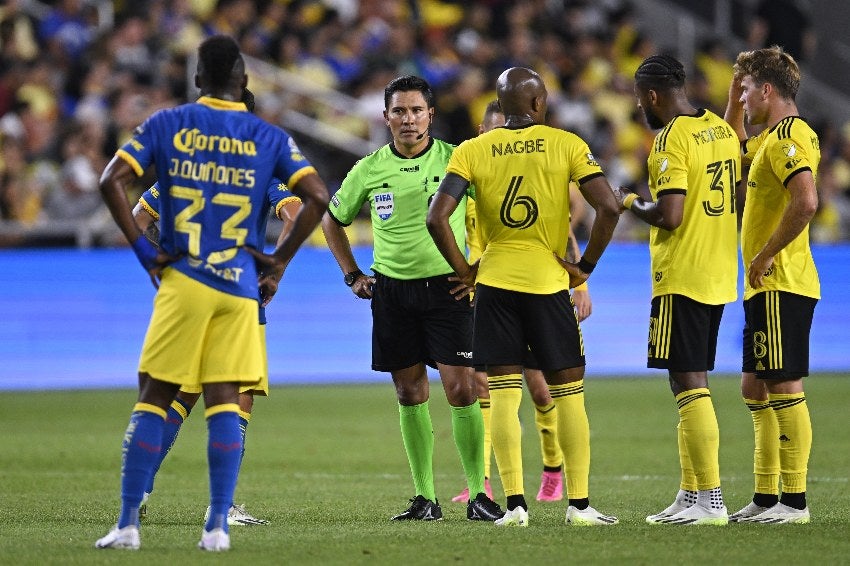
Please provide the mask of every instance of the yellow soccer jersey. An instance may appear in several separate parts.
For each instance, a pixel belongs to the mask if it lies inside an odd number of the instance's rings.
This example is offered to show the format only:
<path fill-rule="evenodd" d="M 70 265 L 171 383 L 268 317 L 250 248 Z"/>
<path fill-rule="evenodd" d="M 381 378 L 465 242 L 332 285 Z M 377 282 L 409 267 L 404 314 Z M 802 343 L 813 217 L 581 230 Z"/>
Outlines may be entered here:
<path fill-rule="evenodd" d="M 786 185 L 795 174 L 810 170 L 816 181 L 820 155 L 818 136 L 801 117 L 790 116 L 784 119 L 772 128 L 747 141 L 744 146 L 744 163 L 751 163 L 741 235 L 744 266 L 748 266 L 776 229 L 791 198 Z M 818 275 L 809 246 L 809 227 L 807 226 L 798 236 L 775 256 L 773 265 L 764 278 L 764 285 L 757 290 L 751 288 L 745 278 L 745 300 L 762 291 L 785 291 L 816 299 L 820 299 L 820 287 Z"/>
<path fill-rule="evenodd" d="M 468 260 L 470 264 L 478 260 L 481 256 L 482 250 L 481 251 L 480 237 L 478 233 L 475 203 L 474 199 L 467 199 L 466 220 L 466 241 L 468 249 Z"/>
<path fill-rule="evenodd" d="M 574 181 L 580 184 L 603 173 L 585 142 L 572 133 L 542 125 L 534 125 L 518 129 L 497 128 L 463 143 L 457 147 L 448 164 L 447 171 L 459 175 L 476 186 L 477 232 L 483 252 L 476 282 L 503 289 L 538 294 L 552 294 L 569 288 L 569 276 L 552 254 L 563 255 L 569 234 L 569 182 Z"/>
<path fill-rule="evenodd" d="M 653 284 L 653 297 L 668 294 L 680 294 L 704 304 L 717 305 L 736 301 L 738 264 L 737 243 L 736 187 L 740 179 L 740 147 L 736 134 L 725 121 L 710 111 L 701 110 L 694 116 L 680 115 L 673 119 L 656 137 L 648 160 L 649 186 L 654 201 L 666 194 L 685 194 L 683 220 L 679 227 L 671 231 L 652 226 L 650 230 L 650 249 Z"/>

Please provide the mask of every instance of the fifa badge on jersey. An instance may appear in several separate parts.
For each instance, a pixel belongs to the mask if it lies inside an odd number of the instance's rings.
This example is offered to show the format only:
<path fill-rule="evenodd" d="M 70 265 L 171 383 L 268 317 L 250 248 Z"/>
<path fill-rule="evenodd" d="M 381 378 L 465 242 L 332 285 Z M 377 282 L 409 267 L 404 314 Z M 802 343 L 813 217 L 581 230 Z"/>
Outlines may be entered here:
<path fill-rule="evenodd" d="M 379 193 L 374 196 L 374 205 L 376 213 L 380 219 L 385 221 L 392 215 L 394 208 L 393 193 Z"/>

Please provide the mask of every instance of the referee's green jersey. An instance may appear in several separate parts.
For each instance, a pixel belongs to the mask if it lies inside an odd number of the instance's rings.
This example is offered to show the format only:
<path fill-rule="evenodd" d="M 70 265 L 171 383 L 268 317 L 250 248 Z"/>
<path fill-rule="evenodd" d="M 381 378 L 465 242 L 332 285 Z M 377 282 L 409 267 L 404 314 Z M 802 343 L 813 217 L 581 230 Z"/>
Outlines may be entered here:
<path fill-rule="evenodd" d="M 426 217 L 431 200 L 445 174 L 447 163 L 454 149 L 453 145 L 432 138 L 427 148 L 416 157 L 406 158 L 397 152 L 390 143 L 359 160 L 345 178 L 340 188 L 331 199 L 328 211 L 339 224 L 347 226 L 355 219 L 364 202 L 369 203 L 374 240 L 374 261 L 371 270 L 390 277 L 403 280 L 417 279 L 452 273 L 452 269 L 438 250 L 426 227 Z M 466 197 L 465 195 L 450 218 L 450 224 L 460 249 L 465 249 L 465 231 Z"/>
<path fill-rule="evenodd" d="M 648 159 L 649 187 L 654 201 L 666 194 L 684 194 L 683 223 L 673 231 L 651 226 L 650 231 L 650 245 L 653 297 L 679 293 L 703 304 L 718 305 L 735 301 L 737 297 L 738 252 L 737 239 L 736 187 L 741 177 L 741 152 L 737 135 L 722 118 L 707 110 L 699 110 L 695 116 L 678 115 L 656 136 Z"/>
<path fill-rule="evenodd" d="M 751 163 L 748 179 L 747 202 L 744 212 L 742 226 L 742 252 L 744 264 L 747 267 L 775 231 L 791 198 L 787 185 L 793 176 L 804 171 L 810 171 L 816 182 L 820 158 L 819 137 L 801 117 L 791 116 L 782 120 L 772 128 L 746 141 L 744 145 L 744 163 Z M 820 284 L 809 243 L 809 225 L 799 235 L 775 256 L 773 265 L 763 279 L 763 286 L 758 289 L 752 289 L 745 277 L 744 299 L 749 299 L 757 293 L 765 291 L 784 291 L 816 299 L 820 299 Z"/>

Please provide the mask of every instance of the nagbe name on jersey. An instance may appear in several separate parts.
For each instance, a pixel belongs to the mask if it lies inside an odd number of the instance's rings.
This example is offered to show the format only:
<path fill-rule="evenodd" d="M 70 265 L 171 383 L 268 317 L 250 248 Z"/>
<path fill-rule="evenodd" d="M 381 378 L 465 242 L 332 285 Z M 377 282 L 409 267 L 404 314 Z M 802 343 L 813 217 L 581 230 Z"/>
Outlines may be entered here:
<path fill-rule="evenodd" d="M 541 138 L 530 140 L 518 140 L 513 142 L 499 143 L 491 144 L 491 151 L 492 157 L 526 153 L 541 153 L 545 152 L 545 140 Z"/>
<path fill-rule="evenodd" d="M 691 134 L 698 145 L 725 139 L 735 138 L 736 136 L 730 127 L 726 125 L 720 125 L 702 130 Z"/>

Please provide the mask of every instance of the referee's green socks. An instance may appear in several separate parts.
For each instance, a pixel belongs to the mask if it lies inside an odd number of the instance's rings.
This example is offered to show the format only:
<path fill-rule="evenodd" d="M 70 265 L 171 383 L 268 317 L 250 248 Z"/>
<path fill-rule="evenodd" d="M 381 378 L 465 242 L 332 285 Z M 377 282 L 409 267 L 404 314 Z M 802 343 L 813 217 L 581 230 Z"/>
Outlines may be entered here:
<path fill-rule="evenodd" d="M 473 404 L 462 407 L 451 407 L 453 437 L 457 448 L 466 477 L 471 500 L 479 493 L 485 493 L 484 482 L 484 423 L 477 399 Z"/>
<path fill-rule="evenodd" d="M 421 495 L 427 499 L 436 502 L 433 472 L 433 462 L 434 436 L 428 401 L 420 404 L 407 406 L 399 405 L 401 435 L 413 479 L 416 495 Z"/>

